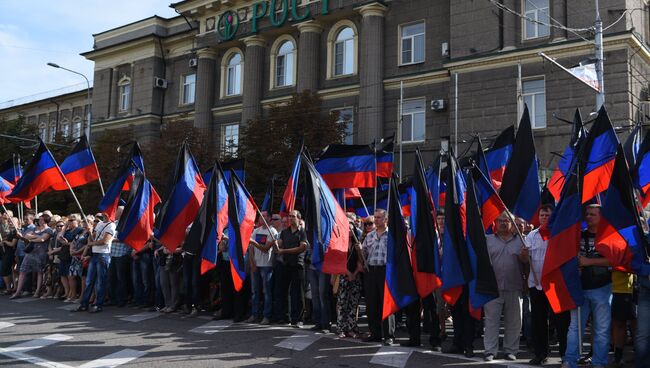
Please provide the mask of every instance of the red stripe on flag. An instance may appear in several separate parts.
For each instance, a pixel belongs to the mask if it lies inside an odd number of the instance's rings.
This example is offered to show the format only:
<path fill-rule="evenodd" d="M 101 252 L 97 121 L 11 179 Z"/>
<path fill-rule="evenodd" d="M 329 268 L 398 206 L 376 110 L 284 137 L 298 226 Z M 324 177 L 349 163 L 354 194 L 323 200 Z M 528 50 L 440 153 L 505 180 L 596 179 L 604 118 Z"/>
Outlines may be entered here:
<path fill-rule="evenodd" d="M 384 286 L 383 308 L 382 311 L 382 320 L 384 320 L 396 312 L 400 309 L 394 300 L 391 293 L 387 283 L 385 281 Z"/>
<path fill-rule="evenodd" d="M 243 281 L 240 277 L 231 258 L 230 263 L 230 269 L 232 277 L 234 288 L 237 292 L 241 290 L 243 286 Z"/>
<path fill-rule="evenodd" d="M 445 290 L 442 291 L 442 297 L 445 302 L 450 305 L 454 306 L 462 293 L 463 289 L 463 285 L 458 285 L 460 286 L 453 287 L 449 289 Z"/>
<path fill-rule="evenodd" d="M 375 187 L 376 183 L 376 179 L 375 172 L 351 172 L 347 173 L 320 174 L 326 183 L 331 189 L 340 188 L 368 188 Z"/>
<path fill-rule="evenodd" d="M 379 160 L 376 164 L 376 172 L 378 177 L 386 178 L 390 178 L 392 174 L 393 167 L 393 163 L 391 162 L 379 162 Z"/>
<path fill-rule="evenodd" d="M 642 199 L 642 204 L 644 208 L 646 207 L 649 202 L 650 204 L 650 183 L 641 188 L 644 195 Z"/>
<path fill-rule="evenodd" d="M 414 246 L 411 251 L 411 265 L 413 270 L 413 274 L 418 294 L 421 298 L 425 298 L 442 285 L 442 281 L 434 273 L 420 272 L 418 271 L 417 266 L 416 248 Z"/>
<path fill-rule="evenodd" d="M 202 275 L 206 273 L 215 267 L 216 267 L 216 264 L 214 264 L 204 259 L 202 259 L 201 262 L 201 275 Z"/>
<path fill-rule="evenodd" d="M 582 204 L 590 200 L 600 193 L 608 189 L 614 167 L 615 160 L 612 159 L 588 173 L 584 175 L 583 185 Z"/>
<path fill-rule="evenodd" d="M 468 303 L 468 307 L 470 316 L 479 321 L 481 320 L 482 308 L 480 308 L 474 309 L 471 304 L 472 303 Z"/>
<path fill-rule="evenodd" d="M 97 168 L 94 163 L 85 167 L 65 175 L 71 187 L 75 188 L 98 180 L 99 177 Z M 53 188 L 56 190 L 67 190 L 68 188 L 66 184 L 62 182 L 62 185 L 58 185 Z"/>
<path fill-rule="evenodd" d="M 188 201 L 186 205 L 177 215 L 172 223 L 167 228 L 167 229 L 163 235 L 159 240 L 170 252 L 174 252 L 177 247 L 182 243 L 185 238 L 187 227 L 194 219 L 198 211 L 206 189 L 204 185 L 200 185 L 202 179 L 199 174 L 197 174 L 195 180 L 192 196 Z"/>
<path fill-rule="evenodd" d="M 338 204 L 335 204 L 336 208 L 336 213 L 335 222 L 330 235 L 330 242 L 324 254 L 322 266 L 322 272 L 326 274 L 345 274 L 347 270 L 347 262 L 349 235 L 350 230 L 348 220 L 346 215 Z"/>
<path fill-rule="evenodd" d="M 549 180 L 547 184 L 547 188 L 557 203 L 559 201 L 561 192 L 565 181 L 564 175 L 557 167 L 552 176 Z"/>
<path fill-rule="evenodd" d="M 559 313 L 563 311 L 574 309 L 576 308 L 575 304 L 564 281 L 564 278 L 562 274 L 561 269 L 557 268 L 548 274 L 545 274 L 541 282 L 543 288 L 550 305 L 555 313 Z"/>
<path fill-rule="evenodd" d="M 631 264 L 633 254 L 626 240 L 621 235 L 607 220 L 605 216 L 601 216 L 601 220 L 598 227 L 598 239 L 596 239 L 597 243 L 595 245 L 597 251 L 609 261 L 611 267 L 619 271 L 632 273 Z"/>
<path fill-rule="evenodd" d="M 492 182 L 494 188 L 497 192 L 500 188 L 503 180 L 503 176 L 505 172 L 506 166 L 504 166 L 491 171 L 490 172 L 490 178 Z"/>
<path fill-rule="evenodd" d="M 502 202 L 496 194 L 492 194 L 485 203 L 484 202 L 481 208 L 482 214 L 482 219 L 483 225 L 486 230 L 491 226 L 498 217 L 505 209 Z"/>

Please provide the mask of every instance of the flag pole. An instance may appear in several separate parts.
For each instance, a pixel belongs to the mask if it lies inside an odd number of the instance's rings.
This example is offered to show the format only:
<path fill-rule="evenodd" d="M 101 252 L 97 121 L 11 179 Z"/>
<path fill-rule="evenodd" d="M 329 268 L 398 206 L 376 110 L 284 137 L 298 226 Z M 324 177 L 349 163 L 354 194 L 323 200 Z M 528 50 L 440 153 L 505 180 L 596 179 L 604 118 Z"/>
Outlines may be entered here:
<path fill-rule="evenodd" d="M 85 213 L 79 201 L 70 184 L 67 178 L 62 172 L 60 167 L 55 158 L 54 160 L 53 160 L 57 168 L 57 169 L 61 174 L 64 179 L 66 184 L 72 195 L 78 207 L 83 218 L 85 219 L 86 217 Z M 43 143 L 48 151 L 48 152 L 51 156 L 51 153 L 45 144 L 46 143 Z"/>
<path fill-rule="evenodd" d="M 37 215 L 38 213 L 38 197 L 37 194 L 34 198 L 35 204 L 35 211 Z"/>
<path fill-rule="evenodd" d="M 86 137 L 87 142 L 90 153 L 92 156 L 94 162 L 95 160 L 95 164 L 97 171 L 98 177 L 98 181 L 100 189 L 103 198 L 105 195 L 105 193 L 102 180 L 101 177 L 101 173 L 100 175 L 99 169 L 96 162 L 89 139 Z"/>
<path fill-rule="evenodd" d="M 371 215 L 367 207 L 363 198 L 363 196 L 361 196 L 360 199 L 365 210 L 369 217 Z"/>
<path fill-rule="evenodd" d="M 262 220 L 264 224 L 264 225 L 269 233 L 273 238 L 273 240 L 277 240 L 276 236 L 274 236 L 269 225 L 265 219 L 261 211 L 256 206 L 256 210 Z"/>
<path fill-rule="evenodd" d="M 377 192 L 378 178 L 376 170 L 377 162 L 377 141 L 376 137 L 373 141 L 373 146 L 375 161 L 375 177 L 374 196 L 374 208 L 376 208 L 377 198 Z"/>

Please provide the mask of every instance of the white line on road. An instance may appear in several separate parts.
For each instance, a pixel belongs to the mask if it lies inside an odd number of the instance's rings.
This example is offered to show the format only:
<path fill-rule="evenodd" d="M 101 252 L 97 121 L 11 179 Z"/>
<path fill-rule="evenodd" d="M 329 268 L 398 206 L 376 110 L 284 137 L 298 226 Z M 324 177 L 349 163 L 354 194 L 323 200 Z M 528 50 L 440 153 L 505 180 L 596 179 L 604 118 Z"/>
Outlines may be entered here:
<path fill-rule="evenodd" d="M 1 322 L 0 320 L 0 329 L 2 329 L 14 326 L 16 324 L 9 322 Z"/>
<path fill-rule="evenodd" d="M 53 334 L 41 338 L 28 341 L 2 349 L 0 351 L 5 352 L 24 352 L 45 347 L 54 344 L 58 342 L 65 341 L 73 338 L 71 336 L 60 334 Z"/>
<path fill-rule="evenodd" d="M 137 314 L 120 318 L 121 320 L 131 322 L 139 322 L 150 319 L 155 318 L 160 316 L 160 312 L 145 312 Z"/>
<path fill-rule="evenodd" d="M 300 351 L 304 350 L 312 344 L 321 338 L 323 336 L 315 334 L 305 332 L 301 332 L 293 335 L 285 339 L 279 343 L 274 346 L 288 349 Z"/>
<path fill-rule="evenodd" d="M 130 349 L 125 349 L 84 364 L 78 368 L 112 368 L 121 365 L 125 364 L 142 356 L 146 354 L 146 352 Z"/>
<path fill-rule="evenodd" d="M 233 322 L 230 320 L 220 320 L 218 321 L 213 321 L 203 325 L 197 327 L 189 331 L 193 333 L 208 334 L 213 334 L 230 326 Z"/>
<path fill-rule="evenodd" d="M 41 300 L 39 298 L 35 298 L 30 296 L 28 297 L 22 297 L 17 299 L 13 299 L 12 301 L 18 303 L 25 303 L 32 302 L 37 300 Z"/>
<path fill-rule="evenodd" d="M 406 364 L 409 358 L 413 351 L 413 348 L 397 347 L 387 346 L 389 347 L 383 347 L 378 350 L 370 361 L 370 363 L 392 367 L 403 368 Z"/>
<path fill-rule="evenodd" d="M 79 306 L 80 305 L 75 303 L 73 304 L 67 304 L 56 308 L 62 310 L 71 311 L 76 310 Z"/>

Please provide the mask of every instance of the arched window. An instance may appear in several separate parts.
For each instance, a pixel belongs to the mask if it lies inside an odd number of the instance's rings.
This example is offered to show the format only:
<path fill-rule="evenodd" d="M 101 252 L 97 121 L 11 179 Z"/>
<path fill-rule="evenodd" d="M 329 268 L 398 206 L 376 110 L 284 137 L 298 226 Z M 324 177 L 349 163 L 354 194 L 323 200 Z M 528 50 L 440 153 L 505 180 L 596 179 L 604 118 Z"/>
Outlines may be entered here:
<path fill-rule="evenodd" d="M 225 74 L 226 78 L 225 93 L 226 96 L 240 95 L 242 91 L 242 68 L 243 60 L 241 52 L 235 52 L 230 55 L 227 59 Z"/>
<path fill-rule="evenodd" d="M 125 112 L 129 110 L 131 101 L 131 79 L 125 76 L 118 82 L 119 90 L 119 112 Z"/>
<path fill-rule="evenodd" d="M 328 67 L 327 74 L 328 78 L 343 77 L 357 74 L 357 67 L 358 59 L 357 55 L 358 45 L 358 35 L 354 23 L 348 20 L 343 20 L 333 26 L 328 36 Z"/>
<path fill-rule="evenodd" d="M 294 43 L 289 40 L 285 40 L 277 49 L 277 54 L 275 57 L 275 87 L 282 87 L 294 85 L 295 61 L 296 56 Z"/>

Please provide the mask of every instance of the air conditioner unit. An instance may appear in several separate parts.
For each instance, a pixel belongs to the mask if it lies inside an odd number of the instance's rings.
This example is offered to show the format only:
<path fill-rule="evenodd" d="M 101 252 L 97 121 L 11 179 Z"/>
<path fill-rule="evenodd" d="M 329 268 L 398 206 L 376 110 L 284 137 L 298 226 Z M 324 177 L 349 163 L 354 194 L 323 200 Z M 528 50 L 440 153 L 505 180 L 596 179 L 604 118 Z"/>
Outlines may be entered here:
<path fill-rule="evenodd" d="M 165 79 L 159 77 L 155 77 L 154 80 L 154 87 L 164 89 L 166 89 L 168 85 L 168 81 Z"/>
<path fill-rule="evenodd" d="M 432 100 L 431 103 L 431 110 L 436 111 L 443 111 L 447 109 L 447 102 L 443 99 L 439 99 L 437 100 Z"/>
<path fill-rule="evenodd" d="M 189 67 L 192 68 L 196 68 L 198 65 L 198 59 L 196 58 L 193 58 L 189 59 Z"/>
<path fill-rule="evenodd" d="M 447 42 L 443 42 L 441 45 L 441 53 L 442 57 L 449 57 L 450 55 L 449 43 Z"/>

